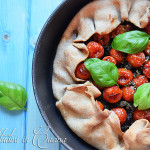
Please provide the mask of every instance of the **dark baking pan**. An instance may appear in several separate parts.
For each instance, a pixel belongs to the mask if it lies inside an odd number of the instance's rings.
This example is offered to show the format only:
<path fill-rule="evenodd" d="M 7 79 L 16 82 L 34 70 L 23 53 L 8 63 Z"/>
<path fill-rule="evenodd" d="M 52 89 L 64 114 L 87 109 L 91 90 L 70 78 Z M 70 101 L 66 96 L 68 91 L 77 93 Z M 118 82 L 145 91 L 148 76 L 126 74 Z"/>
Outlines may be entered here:
<path fill-rule="evenodd" d="M 59 6 L 49 18 L 45 24 L 41 32 L 37 41 L 34 55 L 33 60 L 32 76 L 33 80 L 33 87 L 36 101 L 42 116 L 45 121 L 47 125 L 55 136 L 55 137 L 64 139 L 65 138 L 66 138 L 66 142 L 62 144 L 68 149 L 83 150 L 92 150 L 96 148 L 94 148 L 85 142 L 71 131 L 65 122 L 59 111 L 55 106 L 56 100 L 53 95 L 52 88 L 52 80 L 53 66 L 53 62 L 58 44 L 61 38 L 63 33 L 71 20 L 74 16 L 83 6 L 87 4 L 91 0 L 66 0 Z"/>

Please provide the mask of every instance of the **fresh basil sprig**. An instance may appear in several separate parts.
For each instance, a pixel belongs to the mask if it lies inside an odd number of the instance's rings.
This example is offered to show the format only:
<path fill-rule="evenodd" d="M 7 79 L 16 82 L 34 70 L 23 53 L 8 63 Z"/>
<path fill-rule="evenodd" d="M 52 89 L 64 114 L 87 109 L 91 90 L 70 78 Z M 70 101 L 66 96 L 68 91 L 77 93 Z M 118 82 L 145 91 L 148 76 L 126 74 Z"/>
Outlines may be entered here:
<path fill-rule="evenodd" d="M 0 105 L 4 107 L 9 110 L 20 110 L 22 109 L 26 110 L 26 108 L 24 108 L 24 107 L 26 103 L 27 97 L 27 93 L 25 89 L 25 88 L 18 84 L 8 82 L 0 81 Z"/>
<path fill-rule="evenodd" d="M 134 106 L 137 107 L 138 105 L 138 109 L 141 110 L 145 110 L 149 108 L 150 108 L 150 83 L 146 83 L 142 85 L 137 88 L 137 90 L 134 95 Z"/>
<path fill-rule="evenodd" d="M 102 87 L 109 87 L 115 85 L 119 85 L 117 84 L 118 76 L 118 70 L 117 68 L 113 63 L 106 61 L 101 60 L 97 58 L 90 58 L 92 59 L 88 59 L 84 61 L 85 66 L 88 71 L 90 71 L 92 77 L 96 84 Z"/>
<path fill-rule="evenodd" d="M 131 31 L 121 34 L 117 35 L 114 39 L 111 45 L 113 49 L 127 53 L 132 54 L 142 52 L 146 47 L 148 45 L 149 39 L 150 36 L 146 33 L 142 31 L 134 30 L 136 31 Z"/>

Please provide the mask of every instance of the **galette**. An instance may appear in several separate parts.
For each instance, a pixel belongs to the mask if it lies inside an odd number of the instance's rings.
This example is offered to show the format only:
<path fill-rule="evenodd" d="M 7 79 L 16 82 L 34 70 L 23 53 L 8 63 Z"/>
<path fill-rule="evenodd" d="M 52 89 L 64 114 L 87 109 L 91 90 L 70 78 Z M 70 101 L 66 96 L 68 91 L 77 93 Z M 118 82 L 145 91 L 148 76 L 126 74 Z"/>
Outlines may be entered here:
<path fill-rule="evenodd" d="M 57 100 L 56 105 L 70 129 L 82 139 L 96 148 L 103 150 L 150 150 L 150 39 L 150 0 L 95 0 L 92 1 L 81 9 L 72 20 L 65 31 L 57 48 L 57 52 L 55 58 L 53 68 L 53 74 L 52 83 L 54 95 Z"/>

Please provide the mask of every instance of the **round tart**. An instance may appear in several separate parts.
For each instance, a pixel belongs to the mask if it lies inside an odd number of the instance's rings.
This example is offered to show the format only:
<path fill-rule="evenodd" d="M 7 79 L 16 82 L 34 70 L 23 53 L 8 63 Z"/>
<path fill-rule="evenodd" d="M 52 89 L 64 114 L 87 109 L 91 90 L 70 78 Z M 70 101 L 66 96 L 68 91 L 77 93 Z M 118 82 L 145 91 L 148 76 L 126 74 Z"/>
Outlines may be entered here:
<path fill-rule="evenodd" d="M 53 93 L 57 100 L 56 105 L 71 130 L 88 143 L 98 149 L 109 150 L 150 150 L 150 94 L 150 41 L 149 43 L 150 32 L 149 15 L 150 1 L 146 0 L 98 0 L 91 2 L 79 11 L 77 15 L 74 17 L 64 33 L 58 46 L 53 68 Z"/>

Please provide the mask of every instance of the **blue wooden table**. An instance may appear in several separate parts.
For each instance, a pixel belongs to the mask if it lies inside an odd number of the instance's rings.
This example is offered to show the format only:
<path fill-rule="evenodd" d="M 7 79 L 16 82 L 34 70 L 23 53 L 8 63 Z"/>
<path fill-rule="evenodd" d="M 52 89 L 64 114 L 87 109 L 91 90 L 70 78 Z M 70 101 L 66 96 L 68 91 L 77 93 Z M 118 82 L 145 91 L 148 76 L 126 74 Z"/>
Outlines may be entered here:
<path fill-rule="evenodd" d="M 0 0 L 0 80 L 5 81 L 14 82 L 20 84 L 26 88 L 28 94 L 27 105 L 27 111 L 9 111 L 1 107 L 0 108 L 0 150 L 38 150 L 42 149 L 55 150 L 66 149 L 57 142 L 55 144 L 53 141 L 49 143 L 45 142 L 46 134 L 50 138 L 54 139 L 54 137 L 47 127 L 41 116 L 36 103 L 35 100 L 32 87 L 32 59 L 35 47 L 35 44 L 39 34 L 44 24 L 47 19 L 56 7 L 64 0 Z"/>

